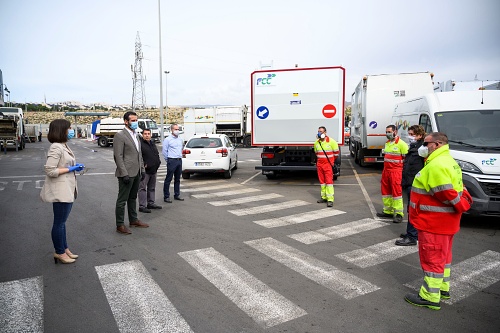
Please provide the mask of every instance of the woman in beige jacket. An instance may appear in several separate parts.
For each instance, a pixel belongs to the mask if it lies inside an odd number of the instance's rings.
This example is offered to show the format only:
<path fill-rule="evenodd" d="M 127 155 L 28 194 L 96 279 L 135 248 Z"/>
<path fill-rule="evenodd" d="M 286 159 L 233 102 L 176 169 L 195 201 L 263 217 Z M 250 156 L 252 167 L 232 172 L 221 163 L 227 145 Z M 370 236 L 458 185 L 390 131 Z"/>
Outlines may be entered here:
<path fill-rule="evenodd" d="M 75 171 L 82 171 L 85 167 L 81 164 L 75 164 L 75 155 L 67 145 L 66 142 L 74 136 L 74 130 L 70 129 L 71 123 L 64 119 L 56 119 L 49 124 L 48 141 L 52 143 L 49 149 L 45 166 L 45 181 L 40 196 L 43 202 L 51 202 L 53 206 L 54 220 L 51 235 L 55 251 L 54 255 L 54 262 L 60 261 L 65 264 L 73 263 L 78 256 L 69 250 L 66 240 L 66 222 L 71 210 L 73 203 L 77 196 L 77 185 Z"/>

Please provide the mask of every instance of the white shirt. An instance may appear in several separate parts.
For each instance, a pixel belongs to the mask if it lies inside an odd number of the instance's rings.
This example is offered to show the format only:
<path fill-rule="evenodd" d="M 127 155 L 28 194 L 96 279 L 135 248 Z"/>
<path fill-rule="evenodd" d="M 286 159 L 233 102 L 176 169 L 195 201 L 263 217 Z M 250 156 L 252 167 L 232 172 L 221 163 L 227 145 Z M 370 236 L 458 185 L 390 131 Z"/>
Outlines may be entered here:
<path fill-rule="evenodd" d="M 128 131 L 132 138 L 135 144 L 137 151 L 139 151 L 139 143 L 137 139 L 137 135 L 136 135 L 135 131 L 130 130 L 126 125 L 125 128 Z"/>

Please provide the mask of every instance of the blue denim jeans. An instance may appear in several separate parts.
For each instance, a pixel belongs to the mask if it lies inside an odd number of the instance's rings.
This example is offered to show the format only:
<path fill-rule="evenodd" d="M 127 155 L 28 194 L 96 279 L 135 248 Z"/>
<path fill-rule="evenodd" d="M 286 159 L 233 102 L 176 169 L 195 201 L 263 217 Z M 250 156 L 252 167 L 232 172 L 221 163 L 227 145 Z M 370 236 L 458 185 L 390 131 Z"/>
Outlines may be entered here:
<path fill-rule="evenodd" d="M 68 217 L 71 211 L 73 203 L 59 202 L 54 202 L 53 205 L 54 220 L 51 234 L 54 247 L 56 253 L 61 254 L 65 253 L 65 249 L 68 248 L 66 238 L 66 230 L 65 225 Z"/>

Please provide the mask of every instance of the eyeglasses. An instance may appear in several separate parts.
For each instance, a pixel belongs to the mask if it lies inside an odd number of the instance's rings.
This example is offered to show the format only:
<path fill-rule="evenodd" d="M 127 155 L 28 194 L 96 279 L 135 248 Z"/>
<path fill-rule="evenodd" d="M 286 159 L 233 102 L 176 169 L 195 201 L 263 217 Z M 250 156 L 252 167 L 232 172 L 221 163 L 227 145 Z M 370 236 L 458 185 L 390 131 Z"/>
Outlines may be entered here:
<path fill-rule="evenodd" d="M 424 141 L 423 146 L 427 146 L 429 143 L 440 144 L 440 142 L 425 142 Z"/>

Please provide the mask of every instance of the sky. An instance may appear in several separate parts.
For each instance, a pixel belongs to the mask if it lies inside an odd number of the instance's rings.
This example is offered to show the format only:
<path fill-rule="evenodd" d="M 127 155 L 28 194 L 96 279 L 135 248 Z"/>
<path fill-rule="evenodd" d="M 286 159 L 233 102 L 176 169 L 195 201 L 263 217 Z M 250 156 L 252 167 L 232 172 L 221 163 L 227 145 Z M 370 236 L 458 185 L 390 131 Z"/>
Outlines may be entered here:
<path fill-rule="evenodd" d="M 210 0 L 160 0 L 160 11 L 157 0 L 0 0 L 0 69 L 3 73 L 3 82 L 11 92 L 11 101 L 23 103 L 77 101 L 82 103 L 131 104 L 133 87 L 131 67 L 135 60 L 135 43 L 138 32 L 142 43 L 146 104 L 160 106 L 160 74 L 161 72 L 163 106 L 167 97 L 168 106 L 210 104 L 219 105 L 241 105 L 250 103 L 250 74 L 265 64 L 275 69 L 341 66 L 346 70 L 346 101 L 350 101 L 352 92 L 364 75 L 427 72 L 435 73 L 434 81 L 500 80 L 500 0 L 427 0 L 411 1 L 389 0 Z M 161 38 L 162 70 L 160 72 L 159 15 L 161 19 Z M 167 80 L 163 71 L 169 71 Z"/>

